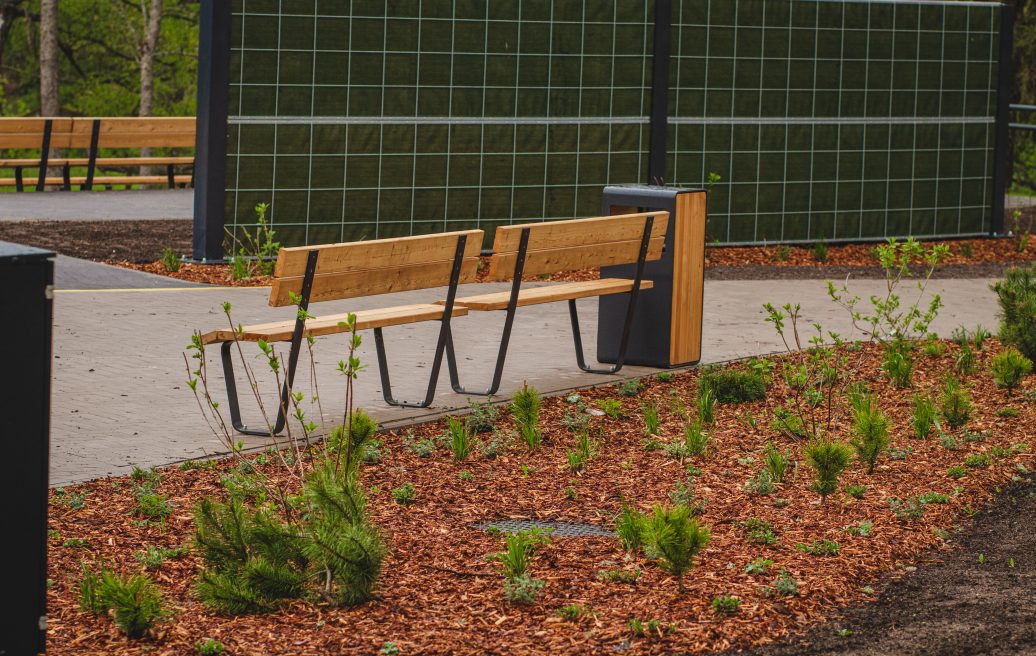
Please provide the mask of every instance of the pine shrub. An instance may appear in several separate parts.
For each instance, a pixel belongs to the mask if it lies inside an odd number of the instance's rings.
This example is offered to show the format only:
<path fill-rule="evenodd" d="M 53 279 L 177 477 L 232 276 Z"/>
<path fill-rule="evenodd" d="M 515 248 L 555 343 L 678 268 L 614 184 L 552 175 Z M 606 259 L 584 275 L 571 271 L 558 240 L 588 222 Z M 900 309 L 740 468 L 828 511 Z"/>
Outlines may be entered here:
<path fill-rule="evenodd" d="M 82 578 L 80 582 L 80 605 L 82 609 L 97 614 L 102 614 L 111 611 L 113 619 L 118 629 L 128 637 L 134 639 L 143 637 L 155 623 L 166 618 L 169 614 L 160 591 L 148 576 L 140 574 L 121 577 L 102 567 L 98 574 L 86 565 L 82 563 Z"/>
<path fill-rule="evenodd" d="M 876 463 L 882 452 L 886 450 L 890 444 L 889 431 L 889 419 L 878 407 L 872 395 L 856 414 L 852 428 L 853 436 L 851 444 L 860 460 L 868 464 L 868 473 L 873 473 Z"/>
<path fill-rule="evenodd" d="M 783 483 L 791 467 L 791 463 L 790 452 L 782 452 L 776 448 L 773 444 L 768 443 L 764 455 L 764 470 L 768 475 L 771 481 L 776 484 Z"/>
<path fill-rule="evenodd" d="M 948 377 L 943 385 L 939 401 L 941 414 L 951 427 L 956 428 L 964 425 L 970 419 L 972 407 L 970 396 L 956 378 Z"/>
<path fill-rule="evenodd" d="M 708 528 L 699 524 L 691 509 L 680 504 L 671 508 L 655 506 L 652 513 L 645 518 L 642 524 L 642 537 L 644 554 L 656 562 L 666 571 L 677 577 L 678 591 L 683 592 L 683 576 L 692 566 L 694 557 L 709 542 L 710 532 Z"/>
<path fill-rule="evenodd" d="M 931 396 L 915 393 L 913 396 L 913 409 L 911 417 L 911 426 L 913 430 L 915 439 L 927 439 L 930 435 L 937 422 L 935 405 Z"/>
<path fill-rule="evenodd" d="M 990 364 L 990 371 L 995 384 L 999 387 L 1006 388 L 1009 395 L 1018 385 L 1024 376 L 1031 373 L 1033 362 L 1014 347 L 1009 347 L 992 357 Z"/>
<path fill-rule="evenodd" d="M 531 451 L 538 449 L 542 440 L 542 434 L 539 424 L 539 416 L 541 405 L 541 397 L 536 389 L 526 384 L 514 394 L 510 406 L 513 417 L 518 426 L 521 437 Z"/>
<path fill-rule="evenodd" d="M 1014 346 L 1026 357 L 1032 360 L 1036 357 L 1036 264 L 1026 268 L 1012 268 L 1007 271 L 1003 279 L 993 284 L 991 288 L 997 294 L 1000 311 L 1000 323 L 998 335 L 1003 343 Z"/>
<path fill-rule="evenodd" d="M 811 488 L 820 494 L 822 501 L 826 501 L 827 496 L 836 490 L 838 479 L 842 473 L 848 466 L 852 457 L 853 451 L 850 445 L 841 442 L 816 439 L 806 445 L 804 452 L 807 464 L 814 470 L 814 480 Z"/>

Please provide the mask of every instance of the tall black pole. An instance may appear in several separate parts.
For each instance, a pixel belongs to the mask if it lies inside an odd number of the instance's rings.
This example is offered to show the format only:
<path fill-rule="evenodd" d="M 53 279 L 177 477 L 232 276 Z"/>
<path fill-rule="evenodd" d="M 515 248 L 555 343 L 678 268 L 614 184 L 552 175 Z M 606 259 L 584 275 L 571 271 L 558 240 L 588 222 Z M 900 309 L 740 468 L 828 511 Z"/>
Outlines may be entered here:
<path fill-rule="evenodd" d="M 200 17 L 195 170 L 193 252 L 194 259 L 200 261 L 218 261 L 223 259 L 226 165 L 227 118 L 228 114 L 231 7 L 230 0 L 201 0 Z"/>
<path fill-rule="evenodd" d="M 666 179 L 667 141 L 668 134 L 667 123 L 669 75 L 669 66 L 671 51 L 672 17 L 672 0 L 656 0 L 655 5 L 650 122 L 648 184 L 663 185 Z"/>
<path fill-rule="evenodd" d="M 17 347 L 8 350 L 7 363 L 10 372 L 16 372 L 17 380 L 0 399 L 4 435 L 17 439 L 17 463 L 9 463 L 0 479 L 0 514 L 8 528 L 1 554 L 4 560 L 7 603 L 0 615 L 0 655 L 36 654 L 45 651 L 47 572 L 47 526 L 53 264 L 53 252 L 0 241 L 0 287 L 5 291 L 0 300 L 0 310 L 9 320 L 0 323 L 0 341 Z"/>
<path fill-rule="evenodd" d="M 1009 137 L 1010 107 L 1013 89 L 1013 36 L 1015 17 L 1015 10 L 1013 6 L 1005 4 L 1000 7 L 1000 24 L 996 119 L 995 127 L 994 164 L 993 174 L 991 236 L 1004 235 L 1005 198 L 1010 182 L 1008 178 L 1008 158 L 1010 154 Z"/>

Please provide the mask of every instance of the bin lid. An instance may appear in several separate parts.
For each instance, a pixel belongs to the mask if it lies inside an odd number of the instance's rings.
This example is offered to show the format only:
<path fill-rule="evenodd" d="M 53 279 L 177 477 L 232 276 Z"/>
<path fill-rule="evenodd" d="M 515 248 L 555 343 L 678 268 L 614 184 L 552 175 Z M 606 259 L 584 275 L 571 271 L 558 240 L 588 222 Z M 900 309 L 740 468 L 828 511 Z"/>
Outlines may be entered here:
<path fill-rule="evenodd" d="M 55 257 L 55 253 L 48 250 L 5 241 L 0 241 L 0 263 L 5 264 L 10 264 L 18 261 L 31 260 L 40 260 Z"/>

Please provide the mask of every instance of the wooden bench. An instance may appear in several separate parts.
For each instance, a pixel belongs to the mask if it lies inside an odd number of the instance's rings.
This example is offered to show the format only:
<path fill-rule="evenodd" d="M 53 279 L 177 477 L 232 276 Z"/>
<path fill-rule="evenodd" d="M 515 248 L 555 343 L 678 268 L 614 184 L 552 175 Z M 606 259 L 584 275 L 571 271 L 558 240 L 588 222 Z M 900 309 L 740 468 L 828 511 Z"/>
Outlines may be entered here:
<path fill-rule="evenodd" d="M 279 307 L 298 304 L 299 312 L 296 319 L 216 330 L 200 336 L 203 344 L 220 344 L 232 423 L 237 432 L 253 435 L 269 435 L 269 430 L 252 430 L 242 423 L 234 376 L 231 347 L 241 341 L 291 342 L 274 434 L 281 432 L 303 338 L 342 333 L 348 314 L 317 316 L 308 315 L 309 303 L 447 286 L 446 298 L 441 303 L 404 305 L 355 312 L 357 330 L 374 330 L 383 396 L 388 404 L 405 407 L 428 407 L 433 400 L 452 317 L 467 315 L 468 309 L 455 303 L 457 285 L 475 281 L 483 233 L 480 229 L 432 235 L 281 249 L 276 263 L 269 305 Z M 415 404 L 393 398 L 382 331 L 385 327 L 416 323 L 425 321 L 441 321 L 441 326 L 424 400 Z"/>
<path fill-rule="evenodd" d="M 518 307 L 568 300 L 578 367 L 586 372 L 607 374 L 614 373 L 622 369 L 639 291 L 653 287 L 652 281 L 643 279 L 644 262 L 661 258 L 669 216 L 665 210 L 604 217 L 497 227 L 488 276 L 490 280 L 512 279 L 511 290 L 457 298 L 456 304 L 472 311 L 506 311 L 506 316 L 495 369 L 490 386 L 484 391 L 469 391 L 460 385 L 452 334 L 447 341 L 447 361 L 453 389 L 460 394 L 493 395 L 499 388 L 514 317 Z M 576 299 L 603 296 L 628 293 L 629 300 L 616 362 L 608 369 L 595 369 L 587 366 L 584 360 L 576 303 Z M 554 284 L 542 287 L 522 288 L 522 276 L 553 273 L 593 267 L 637 263 L 634 279 L 611 278 Z"/>
<path fill-rule="evenodd" d="M 166 185 L 170 188 L 193 183 L 193 174 L 176 174 L 176 167 L 193 167 L 194 156 L 99 157 L 99 149 L 134 149 L 158 147 L 181 148 L 195 148 L 195 119 L 191 117 L 128 118 L 0 118 L 0 149 L 39 149 L 39 158 L 18 158 L 0 159 L 0 168 L 14 169 L 15 177 L 0 177 L 0 186 L 14 186 L 21 192 L 28 186 L 42 192 L 46 186 L 59 186 L 68 191 L 74 185 L 89 191 L 95 185 Z M 96 175 L 97 168 L 127 168 L 141 166 L 165 166 L 166 175 Z M 87 151 L 85 157 L 49 158 L 51 149 Z M 62 177 L 47 177 L 44 173 L 50 167 L 61 167 Z M 71 167 L 87 167 L 86 176 L 71 176 Z M 23 172 L 26 168 L 39 170 L 36 177 L 26 177 Z"/>

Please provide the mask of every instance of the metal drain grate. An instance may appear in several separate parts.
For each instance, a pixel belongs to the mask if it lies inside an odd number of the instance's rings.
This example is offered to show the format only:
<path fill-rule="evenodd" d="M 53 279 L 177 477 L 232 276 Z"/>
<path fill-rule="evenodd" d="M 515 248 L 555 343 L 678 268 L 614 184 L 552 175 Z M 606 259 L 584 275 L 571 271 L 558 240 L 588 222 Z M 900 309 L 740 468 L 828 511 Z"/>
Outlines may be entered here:
<path fill-rule="evenodd" d="M 523 530 L 538 528 L 542 530 L 550 530 L 552 535 L 556 537 L 613 537 L 614 533 L 597 525 L 581 523 L 546 521 L 522 520 L 498 520 L 476 524 L 475 527 L 483 531 L 494 528 L 502 532 L 513 533 Z"/>

